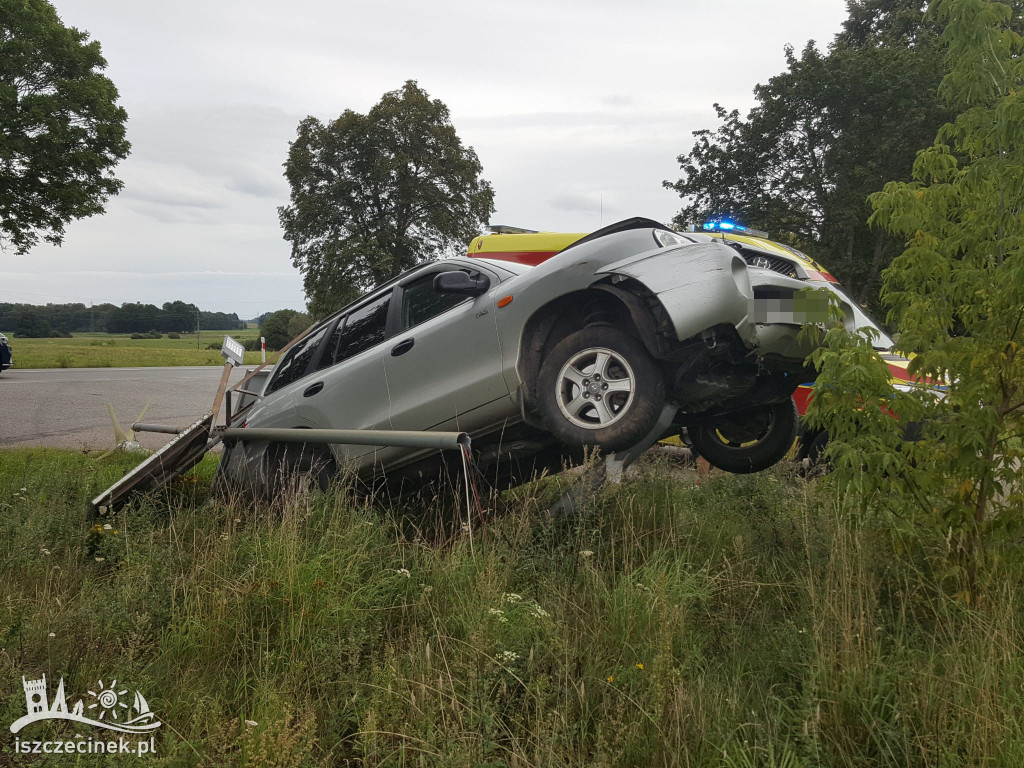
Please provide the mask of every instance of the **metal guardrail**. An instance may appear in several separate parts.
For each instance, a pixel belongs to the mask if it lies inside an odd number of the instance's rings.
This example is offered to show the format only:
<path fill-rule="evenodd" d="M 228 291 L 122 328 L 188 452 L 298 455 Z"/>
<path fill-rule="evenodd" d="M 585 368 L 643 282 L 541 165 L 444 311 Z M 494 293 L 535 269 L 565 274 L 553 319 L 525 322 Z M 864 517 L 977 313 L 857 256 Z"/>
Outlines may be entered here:
<path fill-rule="evenodd" d="M 469 435 L 463 432 L 430 432 L 387 430 L 350 430 L 283 428 L 212 428 L 213 413 L 209 413 L 185 430 L 165 425 L 140 423 L 133 424 L 133 430 L 174 434 L 174 438 L 109 488 L 92 500 L 92 505 L 96 508 L 118 504 L 133 492 L 155 489 L 194 466 L 208 450 L 222 440 L 257 441 L 303 443 L 364 445 L 452 450 L 469 448 L 471 443 Z"/>
<path fill-rule="evenodd" d="M 453 450 L 470 446 L 470 436 L 463 432 L 435 432 L 388 430 L 292 429 L 286 428 L 227 428 L 215 431 L 217 435 L 226 440 L 363 445 L 382 445 L 392 447 L 429 448 L 444 450 Z"/>

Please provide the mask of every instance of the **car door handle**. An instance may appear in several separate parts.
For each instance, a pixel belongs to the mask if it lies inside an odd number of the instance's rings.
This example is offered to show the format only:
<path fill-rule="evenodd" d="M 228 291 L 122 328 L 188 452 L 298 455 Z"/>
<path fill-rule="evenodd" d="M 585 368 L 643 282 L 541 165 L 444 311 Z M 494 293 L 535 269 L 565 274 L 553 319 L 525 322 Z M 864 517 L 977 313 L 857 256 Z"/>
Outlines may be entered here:
<path fill-rule="evenodd" d="M 397 357 L 409 351 L 414 345 L 414 338 L 409 338 L 401 342 L 391 349 L 391 356 Z"/>
<path fill-rule="evenodd" d="M 320 392 L 324 387 L 324 382 L 317 382 L 306 388 L 303 393 L 303 397 L 310 397 Z"/>

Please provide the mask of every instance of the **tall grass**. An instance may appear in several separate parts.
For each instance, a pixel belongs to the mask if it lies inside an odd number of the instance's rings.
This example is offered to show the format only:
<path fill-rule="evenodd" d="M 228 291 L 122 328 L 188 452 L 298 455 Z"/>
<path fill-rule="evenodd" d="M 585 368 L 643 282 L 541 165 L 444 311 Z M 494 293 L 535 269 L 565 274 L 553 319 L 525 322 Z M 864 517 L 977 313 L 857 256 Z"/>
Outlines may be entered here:
<path fill-rule="evenodd" d="M 781 469 L 747 477 L 715 475 L 698 487 L 688 470 L 648 460 L 637 477 L 587 500 L 579 517 L 553 520 L 544 513 L 560 483 L 544 481 L 503 496 L 500 513 L 467 536 L 439 537 L 404 509 L 355 504 L 342 488 L 328 494 L 289 494 L 273 505 L 207 498 L 212 457 L 188 479 L 105 520 L 92 518 L 85 500 L 125 469 L 124 456 L 101 466 L 73 453 L 21 450 L 0 453 L 0 722 L 9 723 L 24 713 L 21 675 L 61 676 L 76 697 L 107 675 L 143 692 L 162 721 L 156 761 L 169 765 L 656 766 L 910 766 L 1021 765 L 1024 761 L 1020 594 L 1008 575 L 991 585 L 986 602 L 968 608 L 934 586 L 927 549 L 881 517 L 854 522 L 824 481 L 806 481 Z M 36 724 L 28 738 L 69 732 L 67 727 Z"/>

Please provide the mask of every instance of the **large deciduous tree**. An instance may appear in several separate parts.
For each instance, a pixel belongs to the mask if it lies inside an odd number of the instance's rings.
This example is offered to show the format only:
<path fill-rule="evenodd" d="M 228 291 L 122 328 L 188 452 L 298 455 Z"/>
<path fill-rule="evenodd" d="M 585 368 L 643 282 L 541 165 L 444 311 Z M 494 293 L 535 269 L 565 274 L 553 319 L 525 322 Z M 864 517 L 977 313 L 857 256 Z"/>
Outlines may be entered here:
<path fill-rule="evenodd" d="M 910 179 L 914 149 L 926 144 L 953 112 L 936 94 L 943 71 L 943 51 L 939 38 L 942 25 L 923 17 L 923 0 L 849 0 L 849 16 L 826 53 L 809 42 L 799 54 L 787 48 L 787 70 L 755 88 L 757 104 L 746 117 L 715 105 L 722 123 L 716 130 L 697 130 L 692 150 L 679 157 L 683 178 L 664 184 L 682 195 L 683 207 L 675 222 L 683 226 L 731 216 L 821 257 L 861 302 L 876 302 L 882 270 L 899 250 L 899 242 L 883 230 L 869 228 L 867 196 L 892 179 Z"/>
<path fill-rule="evenodd" d="M 450 121 L 448 108 L 439 100 L 434 100 L 412 80 L 399 89 L 388 93 L 365 115 L 349 110 L 328 124 L 309 116 L 299 124 L 297 137 L 290 147 L 285 174 L 291 186 L 291 204 L 278 209 L 285 239 L 291 243 L 293 264 L 303 273 L 305 290 L 313 315 L 322 317 L 373 285 L 386 281 L 419 262 L 467 243 L 494 210 L 492 186 L 481 178 L 481 165 L 473 149 L 463 145 Z"/>
<path fill-rule="evenodd" d="M 118 93 L 112 82 L 100 72 L 107 66 L 97 41 L 89 41 L 89 34 L 63 25 L 52 5 L 45 0 L 0 0 L 0 247 L 13 247 L 17 253 L 25 253 L 42 239 L 57 245 L 63 242 L 65 227 L 71 220 L 102 213 L 107 199 L 121 189 L 123 183 L 114 177 L 112 168 L 129 153 L 130 145 L 125 138 L 126 111 L 117 104 Z"/>

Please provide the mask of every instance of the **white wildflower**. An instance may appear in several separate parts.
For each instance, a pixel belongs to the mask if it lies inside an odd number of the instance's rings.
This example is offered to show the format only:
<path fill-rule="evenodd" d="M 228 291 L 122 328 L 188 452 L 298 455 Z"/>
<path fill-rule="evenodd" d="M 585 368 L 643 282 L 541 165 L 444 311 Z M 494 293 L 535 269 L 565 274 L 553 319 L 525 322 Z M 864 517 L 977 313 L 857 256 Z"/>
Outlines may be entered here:
<path fill-rule="evenodd" d="M 580 552 L 580 555 L 585 558 L 593 557 L 594 553 L 594 552 L 590 550 L 584 550 Z"/>
<path fill-rule="evenodd" d="M 42 554 L 43 554 L 47 556 L 51 555 L 51 553 L 48 549 L 44 548 L 41 549 Z"/>
<path fill-rule="evenodd" d="M 109 524 L 104 524 L 103 527 L 104 530 L 112 530 L 112 525 L 108 523 Z"/>
<path fill-rule="evenodd" d="M 518 653 L 511 651 L 503 651 L 496 656 L 501 663 L 508 664 L 517 661 L 520 657 Z"/>
<path fill-rule="evenodd" d="M 254 727 L 258 726 L 258 722 L 257 721 L 249 720 L 248 719 L 244 721 L 246 726 L 250 727 Z"/>
<path fill-rule="evenodd" d="M 102 557 L 95 557 L 95 561 L 98 562 L 104 562 L 106 558 Z"/>
<path fill-rule="evenodd" d="M 54 638 L 56 637 L 55 633 L 51 632 L 50 632 L 48 636 L 50 638 Z"/>
<path fill-rule="evenodd" d="M 404 568 L 396 569 L 396 573 L 401 576 L 407 578 L 411 578 L 411 573 L 408 569 Z"/>
<path fill-rule="evenodd" d="M 511 603 L 516 603 L 522 601 L 522 596 L 518 594 L 512 593 L 507 593 L 503 595 L 504 601 Z"/>

